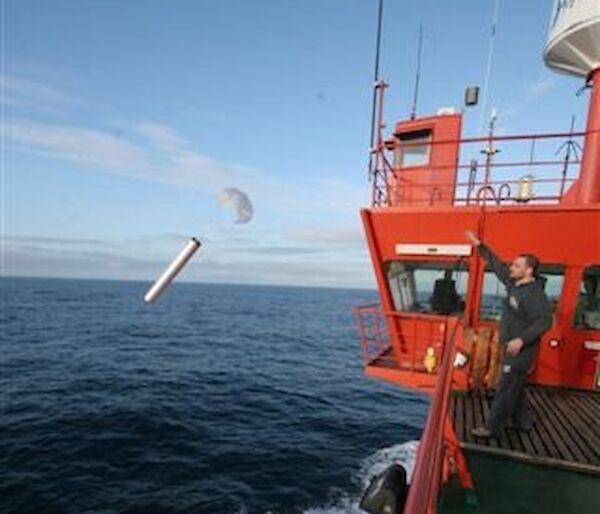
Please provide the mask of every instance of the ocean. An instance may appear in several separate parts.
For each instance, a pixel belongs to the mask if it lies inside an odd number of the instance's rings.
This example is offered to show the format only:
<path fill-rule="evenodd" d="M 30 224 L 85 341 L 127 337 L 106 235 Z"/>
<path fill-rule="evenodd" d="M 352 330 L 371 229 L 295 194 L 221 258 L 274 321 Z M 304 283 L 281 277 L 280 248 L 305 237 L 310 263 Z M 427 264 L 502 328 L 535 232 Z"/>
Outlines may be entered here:
<path fill-rule="evenodd" d="M 377 301 L 375 291 L 175 283 L 154 305 L 143 304 L 142 297 L 149 284 L 132 282 L 2 278 L 0 282 L 1 294 L 0 513 L 272 513 L 355 513 L 362 488 L 374 474 L 396 459 L 411 465 L 428 406 L 424 397 L 363 377 L 361 352 L 351 307 Z"/>

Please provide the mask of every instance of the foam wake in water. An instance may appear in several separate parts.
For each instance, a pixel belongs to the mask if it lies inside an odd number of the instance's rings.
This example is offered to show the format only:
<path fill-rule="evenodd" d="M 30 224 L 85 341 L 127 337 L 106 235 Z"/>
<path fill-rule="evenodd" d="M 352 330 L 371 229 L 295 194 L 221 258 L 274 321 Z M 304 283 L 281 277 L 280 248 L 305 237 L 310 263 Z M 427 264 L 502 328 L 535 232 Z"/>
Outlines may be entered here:
<path fill-rule="evenodd" d="M 348 494 L 342 494 L 333 504 L 316 507 L 305 510 L 303 514 L 365 514 L 359 507 L 360 495 L 375 476 L 379 474 L 392 464 L 397 463 L 402 464 L 405 468 L 410 481 L 413 472 L 418 445 L 418 441 L 410 441 L 401 444 L 381 449 L 376 452 L 365 459 L 355 478 L 360 485 L 360 492 L 358 496 L 352 496 Z"/>

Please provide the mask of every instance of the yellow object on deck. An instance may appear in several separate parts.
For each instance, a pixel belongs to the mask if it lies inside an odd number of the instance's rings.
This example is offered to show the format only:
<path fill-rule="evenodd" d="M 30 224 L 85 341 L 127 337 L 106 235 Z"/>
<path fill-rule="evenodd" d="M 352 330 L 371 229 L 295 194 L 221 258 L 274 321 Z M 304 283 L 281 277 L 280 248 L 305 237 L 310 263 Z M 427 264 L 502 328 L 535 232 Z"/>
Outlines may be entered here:
<path fill-rule="evenodd" d="M 434 370 L 436 366 L 436 358 L 435 354 L 434 349 L 433 347 L 429 347 L 427 350 L 424 360 L 424 365 L 428 373 L 433 373 Z"/>

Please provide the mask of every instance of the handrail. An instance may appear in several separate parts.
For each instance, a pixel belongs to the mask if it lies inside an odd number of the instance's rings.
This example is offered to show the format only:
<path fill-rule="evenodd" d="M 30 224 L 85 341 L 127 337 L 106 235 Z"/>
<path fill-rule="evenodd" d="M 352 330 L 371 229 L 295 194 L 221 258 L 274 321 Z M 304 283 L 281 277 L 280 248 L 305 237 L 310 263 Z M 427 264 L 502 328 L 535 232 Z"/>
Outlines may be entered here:
<path fill-rule="evenodd" d="M 445 329 L 440 332 L 439 337 L 428 334 L 423 335 L 412 333 L 410 337 L 410 347 L 403 348 L 402 353 L 394 355 L 398 360 L 407 356 L 411 359 L 409 364 L 405 363 L 401 366 L 406 370 L 423 372 L 424 368 L 421 360 L 417 361 L 416 358 L 419 351 L 432 346 L 438 348 L 444 344 L 447 316 L 433 313 L 384 311 L 379 304 L 371 304 L 352 309 L 357 321 L 365 365 L 370 365 L 389 350 L 393 340 L 403 340 L 406 333 L 398 329 L 396 322 L 414 322 L 426 320 L 432 323 L 438 323 Z M 412 328 L 417 329 L 416 325 Z"/>
<path fill-rule="evenodd" d="M 365 317 L 373 316 L 377 327 L 381 318 L 388 320 L 390 338 L 394 336 L 395 332 L 389 321 L 393 319 L 412 320 L 426 319 L 430 321 L 443 323 L 442 350 L 441 362 L 436 371 L 437 376 L 427 419 L 417 453 L 416 462 L 404 514 L 435 514 L 441 477 L 444 454 L 444 427 L 446 420 L 452 380 L 452 359 L 455 352 L 456 336 L 460 321 L 458 317 L 430 314 L 390 311 L 385 311 L 376 303 L 352 309 L 358 320 L 362 346 L 366 365 L 372 365 L 390 346 L 385 346 L 382 331 L 376 328 L 375 333 L 368 333 Z M 377 346 L 377 354 L 373 357 L 370 352 L 370 347 L 373 343 Z M 413 362 L 412 370 L 418 372 Z"/>
<path fill-rule="evenodd" d="M 459 318 L 446 318 L 453 325 L 449 339 L 445 342 L 442 360 L 438 373 L 436 384 L 424 430 L 418 448 L 413 476 L 403 514 L 436 514 L 442 468 L 444 447 L 443 443 L 444 425 L 448 411 L 448 405 L 452 380 L 452 358 L 454 354 L 456 334 L 459 322 Z"/>
<path fill-rule="evenodd" d="M 399 148 L 406 149 L 412 146 L 423 146 L 424 142 L 401 142 L 395 139 L 382 141 L 372 150 L 377 164 L 374 174 L 372 206 L 385 207 L 408 204 L 434 206 L 441 204 L 470 205 L 472 190 L 486 187 L 486 196 L 479 201 L 491 201 L 500 205 L 516 201 L 513 197 L 497 190 L 496 184 L 513 183 L 517 184 L 525 172 L 530 173 L 533 168 L 537 177 L 531 183 L 539 186 L 539 190 L 527 201 L 560 203 L 568 187 L 578 178 L 581 160 L 577 155 L 567 156 L 563 159 L 557 158 L 555 151 L 546 146 L 556 139 L 562 139 L 568 142 L 587 136 L 589 131 L 556 133 L 503 135 L 440 140 L 433 139 L 425 143 L 433 148 L 440 145 L 455 145 L 465 160 L 454 162 L 439 162 L 435 160 L 424 166 L 396 166 L 385 155 Z M 480 143 L 499 146 L 507 153 L 499 160 L 487 157 L 484 163 L 475 159 L 466 159 L 472 154 L 473 146 Z M 534 160 L 532 149 L 527 160 L 523 146 L 528 142 L 534 147 L 539 140 L 547 142 L 538 160 Z M 441 171 L 454 171 L 454 177 L 448 185 L 438 181 Z M 485 179 L 477 176 L 479 170 L 485 170 Z M 417 173 L 421 168 L 428 173 Z M 467 171 L 470 175 L 465 183 Z M 489 198 L 493 190 L 494 199 Z M 489 172 L 495 173 L 493 179 Z"/>
<path fill-rule="evenodd" d="M 390 341 L 384 335 L 387 331 L 383 329 L 381 320 L 382 314 L 381 308 L 379 304 L 371 304 L 352 309 L 357 320 L 360 337 L 360 341 L 365 365 L 369 365 L 386 352 L 390 347 Z M 367 324 L 367 317 L 371 317 L 371 324 Z M 375 347 L 375 354 L 372 353 L 372 347 Z"/>
<path fill-rule="evenodd" d="M 433 139 L 427 142 L 428 145 L 461 144 L 488 143 L 498 141 L 513 141 L 532 140 L 568 138 L 582 138 L 590 134 L 600 132 L 600 130 L 589 130 L 591 131 L 569 132 L 539 133 L 511 134 L 505 135 L 484 136 L 439 140 Z M 384 141 L 384 145 L 396 144 L 404 147 L 419 146 L 423 146 L 423 142 L 418 141 L 414 142 L 410 141 L 399 141 L 393 140 Z"/>

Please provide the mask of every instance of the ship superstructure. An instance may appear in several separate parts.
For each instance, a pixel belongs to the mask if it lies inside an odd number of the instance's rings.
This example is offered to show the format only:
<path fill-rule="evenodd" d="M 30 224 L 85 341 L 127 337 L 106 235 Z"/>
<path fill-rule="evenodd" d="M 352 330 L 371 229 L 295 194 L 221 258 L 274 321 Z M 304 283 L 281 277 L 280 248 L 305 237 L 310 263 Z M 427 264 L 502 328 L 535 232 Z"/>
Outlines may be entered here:
<path fill-rule="evenodd" d="M 462 133 L 462 114 L 445 108 L 436 114 L 399 121 L 390 135 L 384 135 L 383 101 L 387 84 L 379 79 L 375 85 L 378 116 L 370 171 L 373 184 L 372 206 L 360 211 L 381 303 L 356 308 L 366 375 L 431 394 L 431 402 L 404 511 L 408 514 L 437 512 L 445 484 L 455 475 L 466 490 L 475 486 L 464 451 L 477 451 L 600 476 L 600 2 L 593 0 L 556 1 L 544 59 L 549 67 L 582 77 L 590 90 L 589 111 L 585 130 L 536 134 L 495 135 L 493 119 L 488 136 L 465 138 Z M 554 315 L 553 328 L 544 335 L 529 380 L 529 398 L 536 415 L 535 428 L 527 433 L 507 428 L 500 438 L 480 439 L 471 436 L 471 428 L 484 422 L 501 372 L 502 347 L 497 333 L 503 287 L 463 235 L 467 229 L 474 231 L 506 261 L 525 251 L 538 255 Z"/>

